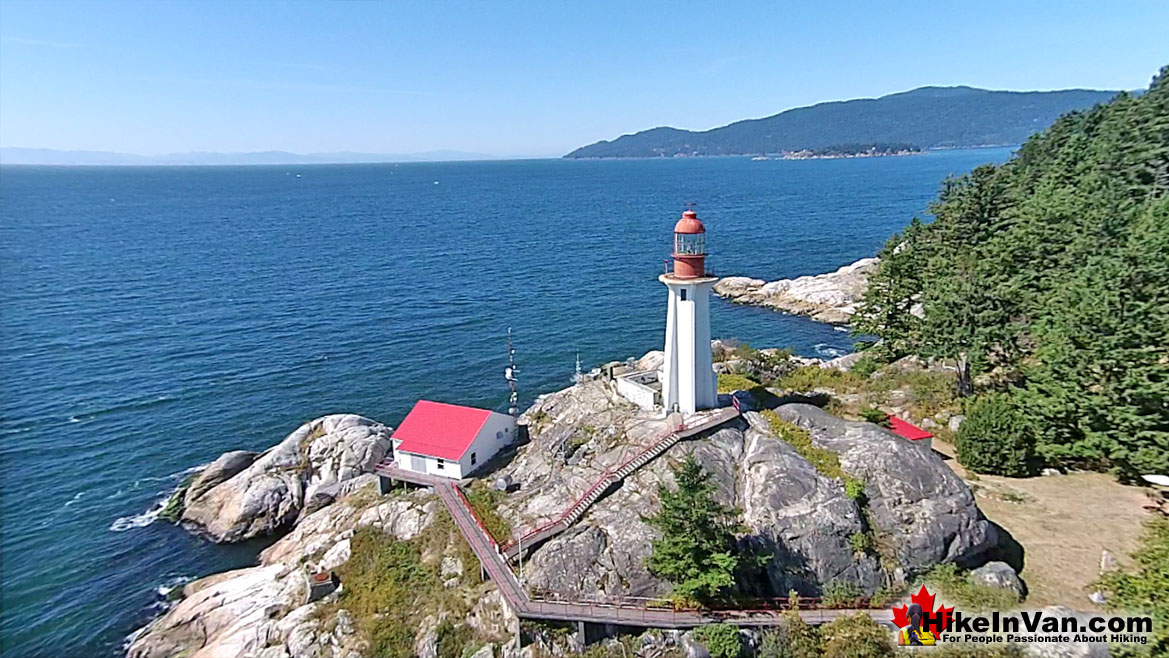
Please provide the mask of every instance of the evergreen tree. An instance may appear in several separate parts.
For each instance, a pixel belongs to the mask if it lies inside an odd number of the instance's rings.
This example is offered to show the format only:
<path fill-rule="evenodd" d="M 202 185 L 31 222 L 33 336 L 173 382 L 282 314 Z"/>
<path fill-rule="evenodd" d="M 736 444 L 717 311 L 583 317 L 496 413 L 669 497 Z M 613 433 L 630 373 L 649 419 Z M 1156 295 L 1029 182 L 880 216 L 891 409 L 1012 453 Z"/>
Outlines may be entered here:
<path fill-rule="evenodd" d="M 645 520 L 663 536 L 652 543 L 653 552 L 647 563 L 650 573 L 674 583 L 673 594 L 684 602 L 706 604 L 725 596 L 735 585 L 735 572 L 739 562 L 736 552 L 735 531 L 739 528 L 737 510 L 717 502 L 714 496 L 715 488 L 708 475 L 691 455 L 674 470 L 675 490 L 659 484 L 658 492 L 662 507 L 657 514 Z"/>
<path fill-rule="evenodd" d="M 959 394 L 971 394 L 978 374 L 986 373 L 985 386 L 1011 391 L 1011 399 L 1033 429 L 1031 450 L 1049 462 L 1113 469 L 1128 477 L 1150 472 L 1169 472 L 1169 70 L 1166 66 L 1143 95 L 1120 94 L 1109 104 L 1064 116 L 1047 131 L 1031 138 L 1007 164 L 977 168 L 967 176 L 947 181 L 931 210 L 936 220 L 926 225 L 915 219 L 903 236 L 893 236 L 881 254 L 882 262 L 858 311 L 857 330 L 879 336 L 891 357 L 914 353 L 957 363 Z M 1001 439 L 1003 448 L 1014 454 L 1019 449 L 1015 437 Z"/>

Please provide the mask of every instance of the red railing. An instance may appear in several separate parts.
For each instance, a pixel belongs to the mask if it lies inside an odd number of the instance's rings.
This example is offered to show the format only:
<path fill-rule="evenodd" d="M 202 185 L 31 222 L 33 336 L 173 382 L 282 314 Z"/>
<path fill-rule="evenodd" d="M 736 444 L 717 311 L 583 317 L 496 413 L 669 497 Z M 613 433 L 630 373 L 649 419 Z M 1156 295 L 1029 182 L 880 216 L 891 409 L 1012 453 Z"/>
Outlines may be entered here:
<path fill-rule="evenodd" d="M 680 424 L 677 428 L 669 431 L 645 448 L 637 453 L 614 469 L 606 469 L 598 480 L 581 496 L 571 505 L 566 508 L 556 519 L 522 535 L 519 539 L 509 542 L 503 546 L 502 550 L 506 552 L 526 539 L 533 537 L 565 521 L 575 508 L 603 485 L 608 486 L 607 482 L 611 476 L 654 448 L 663 441 L 684 430 L 685 424 Z"/>
<path fill-rule="evenodd" d="M 554 591 L 532 591 L 528 597 L 534 602 L 540 602 L 642 610 L 654 610 L 684 612 L 710 612 L 771 613 L 793 609 L 792 600 L 788 597 L 780 597 L 749 599 L 741 599 L 735 602 L 717 603 L 703 608 L 684 605 L 670 599 L 624 596 L 610 596 L 566 597 Z M 796 598 L 796 607 L 803 610 L 862 609 L 872 609 L 870 601 L 867 597 L 859 597 L 839 605 L 825 606 L 823 597 L 801 597 Z"/>

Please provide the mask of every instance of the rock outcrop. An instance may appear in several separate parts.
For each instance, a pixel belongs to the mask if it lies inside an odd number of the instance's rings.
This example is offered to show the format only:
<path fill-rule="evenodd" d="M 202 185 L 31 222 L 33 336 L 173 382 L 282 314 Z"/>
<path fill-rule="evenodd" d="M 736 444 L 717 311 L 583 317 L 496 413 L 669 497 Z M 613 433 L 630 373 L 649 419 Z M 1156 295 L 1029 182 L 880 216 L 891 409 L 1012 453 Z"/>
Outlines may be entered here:
<path fill-rule="evenodd" d="M 879 258 L 864 258 L 830 273 L 767 282 L 761 279 L 737 276 L 724 278 L 714 285 L 715 293 L 734 302 L 768 307 L 790 313 L 809 316 L 818 321 L 837 324 L 847 323 L 856 309 L 856 305 L 867 290 L 868 278 L 879 267 Z"/>
<path fill-rule="evenodd" d="M 186 584 L 181 601 L 134 636 L 127 652 L 128 658 L 167 658 L 178 655 L 194 658 L 315 658 L 327 656 L 354 657 L 362 655 L 364 647 L 348 612 L 342 609 L 330 618 L 323 617 L 322 602 L 308 603 L 310 573 L 335 568 L 348 560 L 350 538 L 358 527 L 370 526 L 403 541 L 412 539 L 432 524 L 441 505 L 423 490 L 405 497 L 381 498 L 371 495 L 345 498 L 307 517 L 290 533 L 261 553 L 258 566 L 217 574 Z M 500 616 L 489 604 L 479 617 Z"/>
<path fill-rule="evenodd" d="M 625 480 L 621 486 L 599 501 L 575 526 L 539 547 L 525 560 L 525 580 L 534 587 L 575 595 L 658 596 L 669 590 L 644 567 L 656 533 L 642 518 L 656 511 L 658 484 L 672 484 L 671 466 L 692 453 L 713 477 L 722 502 L 741 508 L 748 533 L 742 540 L 772 555 L 764 591 L 782 595 L 792 588 L 813 595 L 833 581 L 846 580 L 872 591 L 885 584 L 885 571 L 905 578 L 942 561 L 971 561 L 995 543 L 995 532 L 977 508 L 969 489 L 929 450 L 905 441 L 876 425 L 842 421 L 811 405 L 789 404 L 777 409 L 781 417 L 809 430 L 814 444 L 838 453 L 844 470 L 866 481 L 867 510 L 847 495 L 842 481 L 824 476 L 789 444 L 773 436 L 768 422 L 756 412 L 706 435 L 679 443 Z M 586 382 L 541 398 L 526 414 L 533 441 L 496 475 L 509 475 L 519 488 L 504 501 L 500 511 L 519 532 L 552 519 L 605 472 L 629 458 L 665 430 L 665 421 L 641 412 L 611 393 L 603 382 Z M 887 555 L 855 550 L 852 536 L 872 531 Z"/>
<path fill-rule="evenodd" d="M 200 474 L 187 489 L 183 502 L 182 523 L 202 532 L 217 542 L 234 542 L 274 533 L 292 525 L 307 505 L 319 509 L 339 493 L 347 482 L 366 473 L 391 450 L 391 429 L 373 420 L 355 414 L 337 414 L 316 419 L 301 426 L 277 445 L 258 456 L 241 451 L 226 453 Z"/>

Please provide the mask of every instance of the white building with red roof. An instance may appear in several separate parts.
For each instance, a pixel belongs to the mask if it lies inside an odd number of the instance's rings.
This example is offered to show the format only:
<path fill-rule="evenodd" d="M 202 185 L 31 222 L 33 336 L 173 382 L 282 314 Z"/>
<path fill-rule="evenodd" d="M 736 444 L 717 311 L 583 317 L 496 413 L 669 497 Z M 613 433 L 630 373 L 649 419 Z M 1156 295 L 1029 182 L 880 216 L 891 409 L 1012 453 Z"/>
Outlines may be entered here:
<path fill-rule="evenodd" d="M 475 408 L 424 400 L 419 400 L 392 435 L 396 465 L 399 469 L 456 479 L 467 477 L 517 438 L 516 418 L 506 414 Z"/>

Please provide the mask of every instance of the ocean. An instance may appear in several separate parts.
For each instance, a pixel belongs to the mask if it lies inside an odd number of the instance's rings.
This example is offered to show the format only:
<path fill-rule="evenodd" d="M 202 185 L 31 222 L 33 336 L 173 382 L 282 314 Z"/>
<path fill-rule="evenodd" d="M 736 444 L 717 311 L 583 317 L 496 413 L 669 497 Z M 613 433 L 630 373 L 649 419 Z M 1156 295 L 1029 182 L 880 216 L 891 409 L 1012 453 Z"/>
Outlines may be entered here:
<path fill-rule="evenodd" d="M 263 542 L 217 547 L 155 517 L 158 505 L 185 475 L 228 449 L 265 449 L 307 420 L 333 412 L 357 412 L 396 425 L 418 397 L 504 409 L 507 328 L 514 332 L 522 402 L 569 384 L 578 352 L 586 368 L 661 348 L 666 292 L 656 279 L 670 250 L 672 225 L 691 201 L 707 226 L 708 264 L 716 273 L 773 279 L 826 272 L 874 253 L 916 214 L 924 216 L 943 179 L 1010 156 L 1010 148 L 934 152 L 916 156 L 835 160 L 759 161 L 737 158 L 588 161 L 544 160 L 467 163 L 312 166 L 87 168 L 3 167 L 0 173 L 0 650 L 4 656 L 119 656 L 127 636 L 162 610 L 165 591 L 195 577 L 252 563 Z M 851 350 L 849 333 L 803 318 L 714 300 L 712 334 L 829 358 Z"/>

